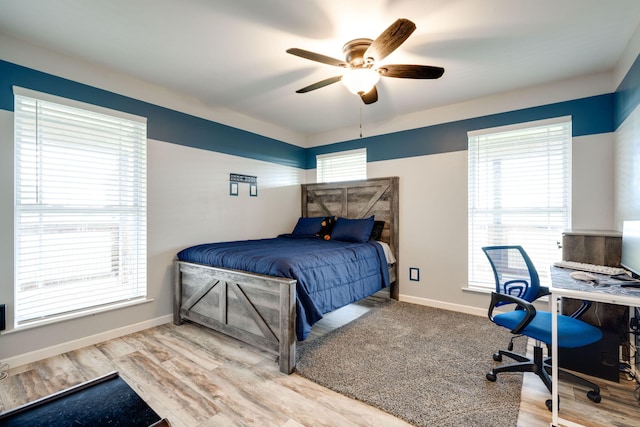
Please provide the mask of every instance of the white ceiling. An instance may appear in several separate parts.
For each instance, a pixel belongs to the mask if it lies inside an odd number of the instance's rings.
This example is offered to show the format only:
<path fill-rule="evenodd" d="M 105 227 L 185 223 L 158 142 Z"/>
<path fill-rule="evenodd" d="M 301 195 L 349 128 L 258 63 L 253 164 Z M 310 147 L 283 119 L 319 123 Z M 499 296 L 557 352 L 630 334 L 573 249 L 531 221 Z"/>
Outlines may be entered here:
<path fill-rule="evenodd" d="M 640 0 L 221 0 L 0 0 L 0 33 L 189 95 L 215 108 L 223 108 L 307 136 L 359 124 L 362 101 L 339 83 L 304 94 L 295 94 L 295 90 L 340 73 L 340 69 L 287 54 L 285 50 L 294 46 L 343 60 L 342 45 L 353 38 L 375 38 L 398 18 L 408 18 L 418 26 L 416 32 L 383 62 L 444 66 L 446 74 L 437 80 L 382 79 L 378 85 L 379 101 L 361 109 L 367 121 L 378 121 L 485 96 L 574 77 L 612 70 L 640 22 Z"/>

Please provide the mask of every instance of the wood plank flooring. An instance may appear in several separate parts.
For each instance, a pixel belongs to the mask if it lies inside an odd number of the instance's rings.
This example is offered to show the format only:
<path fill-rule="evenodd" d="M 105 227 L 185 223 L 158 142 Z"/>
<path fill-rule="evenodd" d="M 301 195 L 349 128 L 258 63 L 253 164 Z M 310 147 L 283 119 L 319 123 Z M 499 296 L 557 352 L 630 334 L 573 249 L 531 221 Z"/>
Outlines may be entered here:
<path fill-rule="evenodd" d="M 192 324 L 177 326 L 166 324 L 10 370 L 10 376 L 0 383 L 0 411 L 4 411 L 114 370 L 161 416 L 168 418 L 173 426 L 280 426 L 284 427 L 319 426 L 409 426 L 405 422 L 377 409 L 329 390 L 294 374 L 288 376 L 280 373 L 274 356 Z M 620 384 L 595 379 L 602 389 L 603 403 L 595 404 L 587 400 L 584 390 L 561 383 L 561 416 L 588 426 L 636 426 L 640 424 L 640 407 L 633 398 L 635 382 L 623 380 Z M 551 417 L 543 402 L 550 396 L 534 374 L 525 374 L 518 426 L 549 426 Z M 385 299 L 376 296 L 329 314 L 314 327 L 310 340 L 359 316 Z"/>
<path fill-rule="evenodd" d="M 640 425 L 640 406 L 634 395 L 634 391 L 637 385 L 635 381 L 631 380 L 624 375 L 620 375 L 620 382 L 618 383 L 578 373 L 577 374 L 597 384 L 601 390 L 602 401 L 598 404 L 589 400 L 586 395 L 588 389 L 563 380 L 560 381 L 560 418 L 591 427 L 609 426 L 628 427 Z M 550 398 L 550 394 L 536 375 L 527 373 L 523 378 L 523 384 L 518 422 L 518 427 L 548 427 L 550 422 L 551 414 L 546 408 L 544 402 Z M 531 355 L 533 343 L 529 341 L 528 351 Z"/>

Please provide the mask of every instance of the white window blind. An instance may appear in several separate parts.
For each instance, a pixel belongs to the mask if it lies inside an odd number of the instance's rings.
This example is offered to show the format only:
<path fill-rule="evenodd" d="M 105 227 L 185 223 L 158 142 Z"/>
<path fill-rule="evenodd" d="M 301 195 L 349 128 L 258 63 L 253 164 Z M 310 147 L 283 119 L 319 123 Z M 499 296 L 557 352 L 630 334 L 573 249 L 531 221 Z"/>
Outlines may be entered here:
<path fill-rule="evenodd" d="M 478 131 L 469 133 L 468 162 L 468 238 L 469 286 L 495 288 L 494 278 L 488 261 L 480 247 L 488 245 L 522 245 L 536 266 L 542 283 L 549 284 L 548 266 L 561 258 L 559 243 L 563 231 L 570 227 L 570 194 L 571 121 L 570 116 L 552 120 L 522 124 L 516 126 Z"/>
<path fill-rule="evenodd" d="M 366 165 L 367 159 L 366 148 L 316 156 L 317 166 L 317 182 L 332 182 L 353 180 L 366 179 L 367 174 Z"/>
<path fill-rule="evenodd" d="M 115 112 L 106 113 L 99 107 L 76 108 L 79 103 L 15 88 L 15 223 L 15 327 L 59 317 L 146 297 L 146 119 Z"/>

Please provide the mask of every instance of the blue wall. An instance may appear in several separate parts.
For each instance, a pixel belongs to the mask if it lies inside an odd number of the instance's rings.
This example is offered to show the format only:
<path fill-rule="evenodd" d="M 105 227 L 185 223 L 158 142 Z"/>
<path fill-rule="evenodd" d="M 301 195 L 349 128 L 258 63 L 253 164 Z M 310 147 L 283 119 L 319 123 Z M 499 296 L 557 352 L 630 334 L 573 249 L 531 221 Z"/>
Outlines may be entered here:
<path fill-rule="evenodd" d="M 367 147 L 368 162 L 466 150 L 468 141 L 467 132 L 469 131 L 543 119 L 571 115 L 573 136 L 578 136 L 610 132 L 614 131 L 613 120 L 613 94 L 602 95 L 486 116 L 446 123 L 415 129 L 316 147 L 306 150 L 306 165 L 308 169 L 316 168 L 316 155 L 340 151 Z"/>
<path fill-rule="evenodd" d="M 311 148 L 306 150 L 306 168 L 311 169 L 316 167 L 316 155 L 367 147 L 368 162 L 465 150 L 467 149 L 467 132 L 474 130 L 568 115 L 572 115 L 572 133 L 574 137 L 615 131 L 640 103 L 640 56 L 638 56 L 622 82 L 614 93 L 541 106 L 436 125 L 389 134 L 348 141 Z"/>
<path fill-rule="evenodd" d="M 635 62 L 615 93 L 574 100 L 441 124 L 305 149 L 297 146 L 131 98 L 0 60 L 0 109 L 14 111 L 12 85 L 19 86 L 146 117 L 148 121 L 148 138 L 304 169 L 316 168 L 316 155 L 366 147 L 369 161 L 377 161 L 457 151 L 467 150 L 467 131 L 561 116 L 572 115 L 573 136 L 613 132 L 640 102 L 640 56 Z"/>
<path fill-rule="evenodd" d="M 634 62 L 634 63 L 617 89 L 614 95 L 614 119 L 616 130 L 640 103 L 640 56 L 638 56 Z"/>
<path fill-rule="evenodd" d="M 0 109 L 13 111 L 14 105 L 12 86 L 18 86 L 141 116 L 147 118 L 147 133 L 149 138 L 157 140 L 275 163 L 298 168 L 305 168 L 305 149 L 297 146 L 228 126 L 110 92 L 0 60 Z"/>

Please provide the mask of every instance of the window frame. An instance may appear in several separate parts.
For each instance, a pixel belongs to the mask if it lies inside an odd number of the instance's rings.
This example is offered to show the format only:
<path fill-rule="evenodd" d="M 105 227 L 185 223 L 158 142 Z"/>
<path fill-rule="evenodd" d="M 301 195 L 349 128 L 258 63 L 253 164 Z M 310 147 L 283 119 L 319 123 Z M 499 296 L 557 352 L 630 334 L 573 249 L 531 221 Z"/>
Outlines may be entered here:
<path fill-rule="evenodd" d="M 146 220 L 147 198 L 147 141 L 146 118 L 135 115 L 32 90 L 14 86 L 13 90 L 15 98 L 14 119 L 14 258 L 15 271 L 13 290 L 14 294 L 13 329 L 19 330 L 56 322 L 152 301 L 148 297 L 147 268 Z M 37 225 L 53 212 L 65 215 L 67 219 L 75 215 L 77 222 L 68 224 L 76 224 L 76 235 L 70 241 L 78 253 L 79 248 L 78 244 L 87 235 L 91 236 L 105 227 L 113 229 L 105 223 L 114 224 L 119 227 L 110 237 L 108 243 L 102 243 L 102 253 L 111 252 L 111 260 L 108 265 L 113 267 L 114 259 L 118 258 L 116 275 L 122 275 L 124 270 L 129 271 L 130 285 L 129 297 L 115 298 L 108 302 L 100 301 L 94 296 L 86 299 L 87 303 L 81 307 L 71 309 L 67 308 L 41 315 L 30 315 L 24 318 L 24 296 L 26 289 L 21 283 L 25 276 L 21 272 L 28 268 L 22 262 L 29 259 L 25 252 L 24 258 L 19 251 L 24 250 L 25 240 L 20 235 L 25 212 L 36 218 Z M 55 197 L 46 201 L 43 191 L 47 190 L 42 185 L 41 177 L 33 182 L 32 188 L 38 188 L 37 196 L 23 199 L 25 187 L 21 186 L 25 171 L 40 170 L 41 165 L 54 165 L 52 170 L 60 170 L 58 161 L 46 161 L 44 155 L 32 154 L 21 157 L 24 144 L 20 138 L 32 138 L 31 146 L 49 147 L 54 138 L 37 135 L 44 118 L 40 119 L 37 111 L 27 113 L 20 110 L 18 104 L 24 97 L 42 103 L 56 104 L 73 116 L 73 110 L 82 110 L 83 114 L 94 117 L 107 116 L 112 123 L 132 123 L 135 134 L 122 133 L 113 141 L 122 141 L 110 148 L 111 163 L 123 168 L 123 157 L 125 163 L 133 162 L 134 173 L 125 174 L 121 168 L 115 172 L 111 172 L 111 176 L 118 176 L 119 181 L 135 175 L 131 185 L 119 183 L 116 200 L 123 199 L 123 187 L 132 193 L 127 193 L 134 201 L 112 205 L 102 201 L 85 201 L 77 202 L 69 196 L 75 192 L 57 193 Z M 75 127 L 63 131 L 56 143 L 60 148 L 60 153 L 77 154 L 81 149 L 95 148 L 100 137 L 91 140 L 93 144 L 74 143 L 68 142 L 78 135 L 79 129 L 77 122 Z M 107 220 L 92 230 L 82 230 L 82 225 L 92 218 L 98 218 L 99 212 L 103 218 L 108 215 L 113 219 Z M 123 260 L 121 250 L 128 245 L 123 242 L 135 235 L 131 258 Z M 81 284 L 85 285 L 92 279 L 79 280 L 76 275 L 68 271 L 59 277 L 76 277 L 75 284 L 79 296 Z M 134 232 L 123 231 L 123 221 L 134 221 Z M 32 160 L 32 167 L 20 166 L 20 158 Z M 34 237 L 39 243 L 47 233 L 38 232 Z M 108 287 L 114 297 L 116 292 L 112 285 L 103 285 L 100 289 Z M 64 171 L 71 173 L 72 168 L 66 169 L 71 162 L 67 157 Z M 80 181 L 65 175 L 67 180 L 75 184 Z M 131 263 L 133 258 L 135 266 L 131 269 L 125 265 Z M 55 239 L 56 232 L 48 234 L 50 239 Z M 97 189 L 88 185 L 89 194 Z M 25 136 L 28 131 L 33 131 L 35 136 Z M 32 247 L 43 248 L 41 242 Z M 35 120 L 35 124 L 27 122 L 29 118 Z M 53 202 L 56 196 L 59 201 L 64 199 L 64 202 Z M 43 314 L 47 311 L 40 308 L 39 314 Z M 36 269 L 43 270 L 38 262 Z M 117 247 L 113 247 L 113 242 L 118 242 Z M 130 151 L 132 144 L 137 147 Z M 59 284 L 61 291 L 65 285 Z M 130 137 L 132 142 L 124 141 Z M 101 153 L 94 155 L 98 159 Z M 59 283 L 65 283 L 58 277 Z M 107 132 L 108 138 L 113 135 Z M 113 188 L 109 186 L 107 192 Z"/>
<path fill-rule="evenodd" d="M 367 148 L 361 148 L 352 150 L 316 155 L 316 182 L 320 183 L 324 183 L 344 181 L 363 180 L 367 179 Z M 330 162 L 334 163 L 333 168 Z M 344 172 L 350 170 L 352 172 Z M 358 168 L 356 171 L 354 167 Z"/>
<path fill-rule="evenodd" d="M 469 139 L 468 154 L 468 285 L 470 289 L 485 290 L 495 290 L 495 283 L 489 263 L 480 248 L 486 245 L 506 245 L 519 244 L 523 246 L 537 267 L 542 285 L 550 285 L 550 279 L 547 266 L 561 258 L 561 233 L 571 227 L 571 200 L 572 116 L 564 116 L 553 118 L 467 132 Z M 559 171 L 549 169 L 546 174 L 553 174 L 554 180 L 560 173 L 562 182 L 554 200 L 547 207 L 533 206 L 502 209 L 502 214 L 515 224 L 518 220 L 513 218 L 530 216 L 528 220 L 536 224 L 536 219 L 547 215 L 547 229 L 520 225 L 521 230 L 511 233 L 518 238 L 510 238 L 504 230 L 514 226 L 494 222 L 496 229 L 501 230 L 502 236 L 487 235 L 487 240 L 479 238 L 476 227 L 481 220 L 483 214 L 488 218 L 492 215 L 500 215 L 501 209 L 485 209 L 483 213 L 477 206 L 481 203 L 478 191 L 480 184 L 478 166 L 478 154 L 474 145 L 479 138 L 499 140 L 500 136 L 516 135 L 521 132 L 531 132 L 544 127 L 548 129 L 562 127 L 562 137 L 561 146 L 555 147 L 550 146 L 553 136 L 546 139 L 547 161 L 551 165 L 550 159 L 558 159 L 558 155 L 562 156 Z M 544 158 L 528 152 L 531 148 L 524 144 L 531 144 L 539 149 L 539 145 L 529 140 L 523 140 L 519 155 L 515 149 L 511 160 L 523 162 L 523 153 L 537 159 Z M 485 189 L 485 201 L 494 194 Z M 521 174 L 522 168 L 517 174 L 530 179 L 526 172 Z M 552 182 L 551 175 L 547 175 L 546 182 Z M 505 148 L 505 153 L 511 151 L 512 145 Z M 551 197 L 550 193 L 546 193 L 547 203 Z M 498 200 L 501 196 L 499 195 L 489 200 Z M 493 177 L 493 181 L 498 182 L 502 179 Z M 514 185 L 514 189 L 521 188 Z M 491 220 L 487 219 L 486 224 Z"/>

